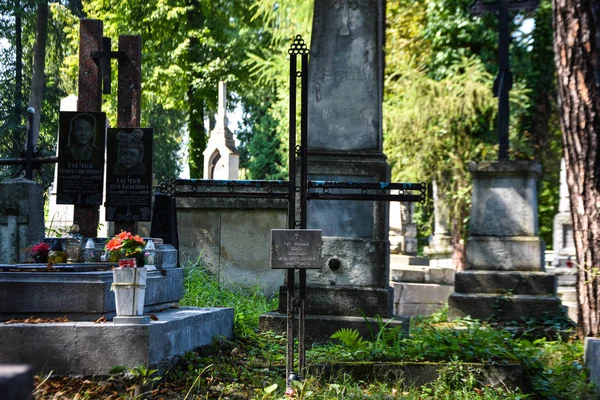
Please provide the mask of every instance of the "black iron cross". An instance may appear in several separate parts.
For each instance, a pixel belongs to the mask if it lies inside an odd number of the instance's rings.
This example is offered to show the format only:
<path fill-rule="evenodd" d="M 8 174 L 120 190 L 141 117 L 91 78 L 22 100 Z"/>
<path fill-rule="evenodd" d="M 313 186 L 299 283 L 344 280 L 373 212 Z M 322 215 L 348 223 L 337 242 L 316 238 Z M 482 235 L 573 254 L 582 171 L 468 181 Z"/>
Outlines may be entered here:
<path fill-rule="evenodd" d="M 33 144 L 37 140 L 38 132 L 34 130 L 33 125 L 34 116 L 36 111 L 31 107 L 27 109 L 28 117 L 25 157 L 17 158 L 0 159 L 0 165 L 22 165 L 25 173 L 24 177 L 29 180 L 33 180 L 33 170 L 39 168 L 41 164 L 48 163 L 54 163 L 58 162 L 58 157 L 40 157 L 37 150 Z"/>
<path fill-rule="evenodd" d="M 102 80 L 103 94 L 111 94 L 111 59 L 117 59 L 123 56 L 125 54 L 121 51 L 111 51 L 111 39 L 107 37 L 102 37 L 102 51 L 95 51 L 91 53 L 91 57 L 98 65 L 100 69 L 102 76 Z"/>
<path fill-rule="evenodd" d="M 499 72 L 494 84 L 494 96 L 499 98 L 498 118 L 499 154 L 499 160 L 504 160 L 508 159 L 509 138 L 509 92 L 512 86 L 512 74 L 510 70 L 509 53 L 509 46 L 511 37 L 509 29 L 510 17 L 509 12 L 520 10 L 533 11 L 539 6 L 539 0 L 499 0 L 495 2 L 486 2 L 483 0 L 474 0 L 470 7 L 472 15 L 480 16 L 486 12 L 497 12 L 499 23 Z"/>
<path fill-rule="evenodd" d="M 173 180 L 164 182 L 157 188 L 159 192 L 174 197 L 249 198 L 288 199 L 288 229 L 307 229 L 307 200 L 339 200 L 425 202 L 426 196 L 426 187 L 425 183 L 359 182 L 333 181 L 313 181 L 308 179 L 307 117 L 308 113 L 308 48 L 301 36 L 297 35 L 291 47 L 288 51 L 290 63 L 289 128 L 288 181 L 264 181 L 250 180 L 240 181 L 218 180 Z M 295 285 L 295 269 L 287 269 L 287 342 L 286 373 L 288 388 L 298 376 L 294 371 L 294 317 L 298 310 L 298 369 L 300 376 L 305 373 L 305 331 L 306 269 L 300 269 L 298 291 Z M 296 141 L 297 95 L 297 84 L 300 80 L 300 142 Z M 298 70 L 297 61 L 301 61 L 301 71 Z M 340 193 L 337 189 L 344 189 L 350 192 Z M 301 169 L 296 175 L 297 163 Z"/>

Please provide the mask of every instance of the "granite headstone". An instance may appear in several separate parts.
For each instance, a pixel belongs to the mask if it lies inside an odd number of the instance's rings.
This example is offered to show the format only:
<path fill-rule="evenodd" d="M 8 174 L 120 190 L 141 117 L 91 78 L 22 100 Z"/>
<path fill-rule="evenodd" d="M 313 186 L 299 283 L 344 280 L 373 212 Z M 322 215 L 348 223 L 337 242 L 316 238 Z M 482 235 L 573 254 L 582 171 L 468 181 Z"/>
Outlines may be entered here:
<path fill-rule="evenodd" d="M 107 165 L 107 177 L 106 184 L 107 190 L 106 213 L 106 220 L 120 222 L 150 221 L 151 217 L 152 176 L 153 132 L 152 128 L 115 128 L 108 130 Z"/>
<path fill-rule="evenodd" d="M 59 120 L 59 155 L 57 180 L 57 204 L 94 205 L 100 205 L 102 201 L 104 172 L 104 155 L 106 131 L 106 118 L 105 113 L 61 112 Z"/>

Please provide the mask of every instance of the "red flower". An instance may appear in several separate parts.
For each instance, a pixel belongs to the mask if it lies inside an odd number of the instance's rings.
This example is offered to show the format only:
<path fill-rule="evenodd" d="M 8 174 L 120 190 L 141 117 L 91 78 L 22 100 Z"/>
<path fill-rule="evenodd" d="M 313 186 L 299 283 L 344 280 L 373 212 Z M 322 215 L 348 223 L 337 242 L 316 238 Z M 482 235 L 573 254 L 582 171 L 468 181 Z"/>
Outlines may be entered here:
<path fill-rule="evenodd" d="M 51 247 L 47 244 L 42 242 L 33 247 L 31 251 L 32 251 L 32 253 L 40 255 L 42 254 L 46 254 L 49 252 L 50 248 Z"/>

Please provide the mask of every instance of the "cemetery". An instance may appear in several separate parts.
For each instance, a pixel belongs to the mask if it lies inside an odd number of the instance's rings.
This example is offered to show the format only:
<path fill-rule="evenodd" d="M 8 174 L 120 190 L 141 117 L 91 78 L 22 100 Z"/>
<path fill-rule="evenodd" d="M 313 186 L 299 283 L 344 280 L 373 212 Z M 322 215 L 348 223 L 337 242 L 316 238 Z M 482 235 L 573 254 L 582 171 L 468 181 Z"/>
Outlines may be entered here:
<path fill-rule="evenodd" d="M 582 0 L 572 9 L 560 0 L 437 0 L 393 3 L 380 0 L 315 0 L 306 4 L 259 0 L 240 5 L 193 1 L 182 7 L 121 1 L 110 7 L 98 0 L 12 4 L 0 9 L 0 42 L 0 341 L 0 399 L 440 399 L 592 399 L 600 397 L 600 337 L 597 256 L 600 231 L 596 180 L 598 120 L 600 100 L 598 64 L 564 60 L 583 56 L 572 48 L 600 55 L 599 13 L 587 15 Z M 595 33 L 569 37 L 574 19 Z M 539 46 L 552 58 L 550 71 L 540 59 Z M 590 70 L 566 73 L 580 63 Z M 452 39 L 439 45 L 445 29 Z M 581 98 L 563 87 L 576 87 Z"/>

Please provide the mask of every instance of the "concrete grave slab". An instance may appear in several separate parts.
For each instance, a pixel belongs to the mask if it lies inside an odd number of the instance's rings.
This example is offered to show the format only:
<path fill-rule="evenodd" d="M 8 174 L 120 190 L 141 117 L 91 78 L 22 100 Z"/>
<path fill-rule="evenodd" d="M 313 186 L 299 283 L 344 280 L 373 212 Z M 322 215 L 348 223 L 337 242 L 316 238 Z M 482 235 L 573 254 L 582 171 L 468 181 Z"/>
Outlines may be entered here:
<path fill-rule="evenodd" d="M 0 325 L 0 363 L 27 363 L 33 366 L 35 373 L 43 374 L 51 371 L 59 375 L 106 375 L 114 366 L 124 366 L 131 368 L 141 365 L 154 366 L 199 347 L 211 344 L 215 336 L 232 337 L 234 309 L 229 308 L 191 308 L 183 307 L 154 314 L 158 318 L 147 324 L 125 324 L 82 322 L 25 324 L 21 323 Z"/>

